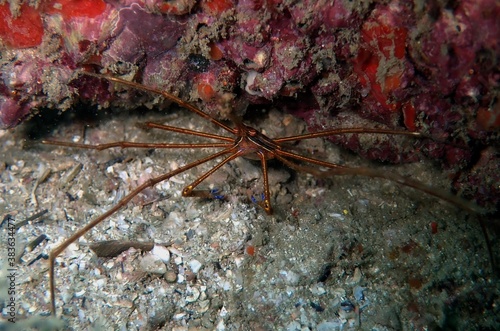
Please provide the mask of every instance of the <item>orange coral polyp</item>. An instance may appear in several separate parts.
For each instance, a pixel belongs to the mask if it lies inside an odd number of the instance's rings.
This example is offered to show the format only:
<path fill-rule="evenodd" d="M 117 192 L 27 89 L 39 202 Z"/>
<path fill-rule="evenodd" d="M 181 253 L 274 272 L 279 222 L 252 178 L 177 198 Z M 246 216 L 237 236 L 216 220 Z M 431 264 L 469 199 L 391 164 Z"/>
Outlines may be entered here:
<path fill-rule="evenodd" d="M 199 83 L 197 87 L 198 94 L 201 99 L 206 102 L 211 100 L 215 95 L 215 91 L 211 85 L 207 83 Z"/>
<path fill-rule="evenodd" d="M 384 86 L 383 92 L 386 93 L 390 92 L 400 87 L 401 83 L 401 75 L 399 72 L 398 74 L 390 75 L 388 75 L 385 79 L 384 84 L 383 88 Z"/>
<path fill-rule="evenodd" d="M 209 54 L 212 60 L 218 60 L 222 59 L 223 55 L 222 51 L 220 49 L 216 44 L 212 43 L 209 44 L 210 49 Z"/>

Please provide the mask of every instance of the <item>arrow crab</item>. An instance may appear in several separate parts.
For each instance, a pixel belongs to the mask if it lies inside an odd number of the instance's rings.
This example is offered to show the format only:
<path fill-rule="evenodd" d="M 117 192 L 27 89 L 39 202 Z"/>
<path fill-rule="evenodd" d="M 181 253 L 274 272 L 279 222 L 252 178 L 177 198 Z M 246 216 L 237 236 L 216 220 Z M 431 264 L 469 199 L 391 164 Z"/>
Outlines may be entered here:
<path fill-rule="evenodd" d="M 393 172 L 382 171 L 368 167 L 351 167 L 296 153 L 294 146 L 288 144 L 311 139 L 346 134 L 364 134 L 406 136 L 416 139 L 434 139 L 420 133 L 398 130 L 358 127 L 333 129 L 321 132 L 309 133 L 279 137 L 270 137 L 233 116 L 229 115 L 232 125 L 220 121 L 194 106 L 169 93 L 133 82 L 110 76 L 83 72 L 82 74 L 109 81 L 119 85 L 160 96 L 176 103 L 193 114 L 212 124 L 226 134 L 217 134 L 146 121 L 142 126 L 148 129 L 157 129 L 181 135 L 201 138 L 209 140 L 201 143 L 184 142 L 180 143 L 153 143 L 122 141 L 92 144 L 50 140 L 43 140 L 44 144 L 63 147 L 95 150 L 100 151 L 113 148 L 166 149 L 216 149 L 214 153 L 178 167 L 161 175 L 147 179 L 124 196 L 108 210 L 84 226 L 50 252 L 49 259 L 50 294 L 52 315 L 56 313 L 56 298 L 55 269 L 56 258 L 71 245 L 96 226 L 127 206 L 131 200 L 140 194 L 158 184 L 206 163 L 216 161 L 214 166 L 199 176 L 182 190 L 182 196 L 219 199 L 226 198 L 214 189 L 197 189 L 200 184 L 225 165 L 241 157 L 257 160 L 260 164 L 262 175 L 262 198 L 253 199 L 267 214 L 273 214 L 273 208 L 284 208 L 274 204 L 270 186 L 268 161 L 275 160 L 279 163 L 298 172 L 308 173 L 318 178 L 330 178 L 336 176 L 361 176 L 384 179 L 409 187 L 448 202 L 472 214 L 483 214 L 487 211 L 473 203 L 447 192 Z"/>

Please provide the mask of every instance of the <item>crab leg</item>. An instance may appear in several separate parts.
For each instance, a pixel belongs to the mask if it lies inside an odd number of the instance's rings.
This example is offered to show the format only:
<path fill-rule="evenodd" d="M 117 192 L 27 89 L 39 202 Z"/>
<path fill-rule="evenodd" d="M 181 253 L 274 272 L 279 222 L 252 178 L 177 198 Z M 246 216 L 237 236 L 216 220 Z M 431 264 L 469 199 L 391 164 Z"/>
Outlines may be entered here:
<path fill-rule="evenodd" d="M 66 248 L 97 225 L 125 206 L 126 206 L 129 201 L 145 189 L 155 185 L 185 171 L 231 152 L 232 148 L 228 148 L 206 157 L 188 164 L 170 172 L 148 180 L 148 181 L 137 187 L 123 198 L 116 204 L 103 214 L 98 217 L 87 224 L 64 241 L 49 253 L 49 277 L 50 281 L 51 309 L 53 315 L 55 315 L 55 276 L 54 272 L 55 260 Z"/>
<path fill-rule="evenodd" d="M 273 139 L 274 142 L 278 143 L 290 141 L 297 141 L 302 140 L 329 136 L 334 135 L 354 133 L 372 133 L 379 134 L 402 135 L 422 138 L 426 138 L 427 136 L 423 134 L 418 132 L 414 132 L 398 130 L 383 129 L 361 128 L 341 128 L 337 129 L 333 129 L 314 133 L 310 133 L 299 135 Z"/>
<path fill-rule="evenodd" d="M 365 167 L 357 167 L 353 168 L 349 167 L 341 166 L 327 162 L 314 159 L 288 152 L 276 151 L 275 157 L 283 163 L 294 170 L 307 172 L 317 177 L 327 177 L 341 175 L 361 176 L 386 179 L 411 188 L 424 192 L 472 213 L 483 214 L 488 212 L 479 206 L 471 202 L 454 195 L 450 193 L 425 184 L 407 177 L 402 176 L 394 172 L 380 171 Z M 285 158 L 284 156 L 291 157 L 303 161 L 329 168 L 328 170 L 322 170 L 308 166 L 300 165 Z"/>
<path fill-rule="evenodd" d="M 201 110 L 177 97 L 169 93 L 155 88 L 129 81 L 124 80 L 120 78 L 87 72 L 85 71 L 80 71 L 80 73 L 90 76 L 96 77 L 131 87 L 139 90 L 146 91 L 162 96 L 176 103 L 180 106 L 187 109 L 205 119 L 213 123 L 219 127 L 235 135 L 235 129 L 231 128 L 217 120 Z"/>
<path fill-rule="evenodd" d="M 52 145 L 85 149 L 91 149 L 101 151 L 106 149 L 118 147 L 123 148 L 158 148 L 165 149 L 188 148 L 227 148 L 232 146 L 232 144 L 218 143 L 206 143 L 184 144 L 150 143 L 141 143 L 122 141 L 114 142 L 110 143 L 96 144 L 88 144 L 59 141 L 49 140 L 45 140 L 41 142 L 44 144 Z"/>

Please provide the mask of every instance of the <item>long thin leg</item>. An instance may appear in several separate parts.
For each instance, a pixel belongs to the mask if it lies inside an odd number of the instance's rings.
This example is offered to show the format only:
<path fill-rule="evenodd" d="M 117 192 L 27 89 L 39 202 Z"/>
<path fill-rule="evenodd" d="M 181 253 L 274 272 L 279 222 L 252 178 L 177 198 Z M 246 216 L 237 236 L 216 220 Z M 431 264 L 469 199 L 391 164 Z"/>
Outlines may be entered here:
<path fill-rule="evenodd" d="M 290 141 L 298 141 L 300 140 L 316 138 L 342 134 L 357 133 L 372 133 L 379 134 L 402 135 L 416 137 L 428 137 L 418 132 L 413 132 L 397 130 L 383 129 L 359 128 L 338 128 L 340 129 L 335 129 L 318 132 L 280 138 L 273 139 L 274 142 L 278 143 Z"/>
<path fill-rule="evenodd" d="M 175 127 L 161 124 L 152 122 L 148 122 L 144 123 L 144 125 L 149 128 L 155 128 L 164 130 L 169 131 L 185 134 L 197 136 L 214 139 L 231 142 L 234 142 L 234 138 L 217 135 L 188 129 Z"/>
<path fill-rule="evenodd" d="M 383 172 L 364 167 L 359 167 L 355 168 L 344 168 L 330 169 L 324 172 L 326 176 L 342 175 L 357 175 L 369 177 L 376 177 L 386 179 L 408 187 L 411 187 L 452 204 L 462 209 L 472 213 L 482 214 L 486 214 L 487 210 L 470 201 L 461 198 L 448 192 L 425 184 L 407 177 L 402 176 L 394 172 L 389 172 L 387 171 Z"/>
<path fill-rule="evenodd" d="M 106 149 L 118 147 L 123 148 L 160 148 L 165 149 L 188 148 L 229 148 L 234 144 L 218 143 L 205 143 L 183 144 L 173 144 L 151 143 L 141 143 L 122 141 L 100 144 L 88 144 L 59 141 L 49 140 L 45 140 L 41 142 L 44 144 L 60 146 L 77 148 L 86 149 L 91 149 L 101 151 Z"/>
<path fill-rule="evenodd" d="M 262 170 L 263 174 L 264 196 L 264 200 L 260 204 L 262 208 L 266 211 L 267 214 L 272 214 L 272 208 L 270 200 L 270 193 L 268 176 L 268 172 L 267 161 L 265 156 L 263 152 L 259 152 L 257 153 L 261 161 Z"/>
<path fill-rule="evenodd" d="M 50 252 L 49 257 L 49 276 L 50 280 L 51 310 L 53 315 L 55 315 L 55 287 L 54 268 L 55 260 L 59 254 L 61 254 L 66 248 L 104 220 L 122 208 L 134 197 L 145 189 L 153 186 L 159 183 L 187 170 L 207 162 L 221 156 L 232 152 L 232 148 L 229 148 L 188 164 L 166 174 L 150 179 L 133 190 L 110 209 L 86 225 L 71 236 Z"/>
<path fill-rule="evenodd" d="M 115 77 L 92 73 L 83 71 L 79 71 L 83 74 L 100 78 L 127 86 L 132 87 L 139 90 L 151 92 L 156 94 L 161 95 L 167 99 L 172 101 L 176 103 L 180 106 L 189 110 L 208 120 L 216 125 L 221 128 L 235 135 L 236 130 L 227 126 L 201 110 L 177 97 L 167 92 L 151 87 L 139 84 L 134 82 L 128 81 Z"/>
<path fill-rule="evenodd" d="M 205 191 L 195 191 L 194 188 L 224 165 L 234 159 L 241 156 L 242 154 L 241 152 L 236 150 L 238 146 L 234 146 L 232 154 L 208 171 L 202 175 L 193 182 L 187 186 L 183 189 L 182 194 L 185 197 L 208 197 Z"/>
<path fill-rule="evenodd" d="M 289 152 L 281 150 L 276 150 L 275 149 L 274 154 L 277 158 L 279 156 L 288 157 L 302 161 L 312 163 L 321 166 L 329 168 L 346 168 L 343 166 L 319 160 L 313 158 L 307 157 L 291 152 Z"/>
<path fill-rule="evenodd" d="M 290 153 L 295 158 L 304 161 L 330 168 L 327 170 L 322 170 L 315 168 L 298 164 L 289 160 L 282 156 L 284 153 L 276 153 L 275 157 L 280 161 L 292 169 L 309 173 L 317 177 L 329 177 L 341 175 L 362 176 L 377 178 L 381 178 L 392 181 L 405 186 L 413 188 L 452 204 L 464 210 L 474 213 L 483 214 L 487 213 L 487 210 L 467 200 L 461 198 L 450 193 L 400 175 L 393 172 L 383 172 L 365 167 L 354 167 L 356 168 L 345 167 L 330 163 L 310 158 L 300 157 L 302 158 L 296 158 L 294 154 Z"/>

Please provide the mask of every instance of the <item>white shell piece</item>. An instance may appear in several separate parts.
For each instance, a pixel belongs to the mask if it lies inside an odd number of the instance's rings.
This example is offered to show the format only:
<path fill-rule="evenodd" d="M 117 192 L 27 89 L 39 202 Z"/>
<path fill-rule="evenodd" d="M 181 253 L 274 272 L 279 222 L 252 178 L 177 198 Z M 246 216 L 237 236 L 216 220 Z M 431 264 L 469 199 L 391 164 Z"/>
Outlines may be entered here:
<path fill-rule="evenodd" d="M 142 259 L 140 262 L 140 266 L 143 271 L 154 274 L 165 274 L 167 270 L 165 265 L 161 260 L 161 259 L 156 256 L 152 254 L 146 254 Z"/>
<path fill-rule="evenodd" d="M 197 288 L 193 287 L 188 289 L 188 294 L 186 297 L 186 302 L 191 303 L 197 301 L 200 296 L 200 292 Z"/>
<path fill-rule="evenodd" d="M 151 251 L 152 254 L 157 257 L 163 261 L 163 263 L 168 264 L 170 260 L 170 252 L 166 247 L 159 245 L 154 245 L 153 249 Z"/>
<path fill-rule="evenodd" d="M 197 274 L 200 269 L 201 269 L 202 265 L 202 263 L 195 259 L 190 261 L 189 262 L 188 264 L 193 273 Z"/>

